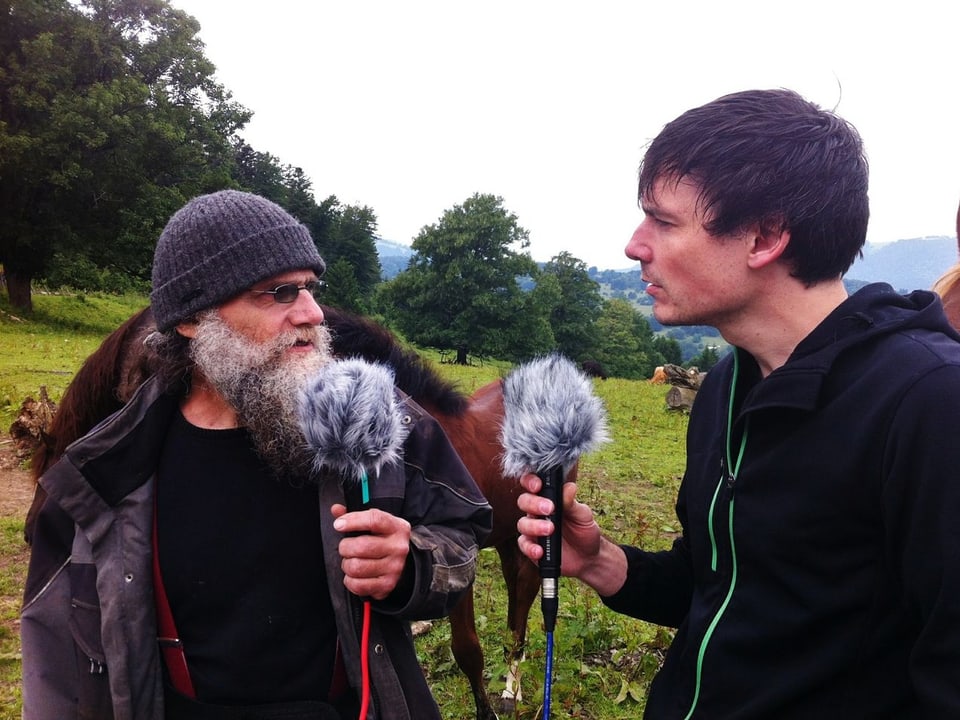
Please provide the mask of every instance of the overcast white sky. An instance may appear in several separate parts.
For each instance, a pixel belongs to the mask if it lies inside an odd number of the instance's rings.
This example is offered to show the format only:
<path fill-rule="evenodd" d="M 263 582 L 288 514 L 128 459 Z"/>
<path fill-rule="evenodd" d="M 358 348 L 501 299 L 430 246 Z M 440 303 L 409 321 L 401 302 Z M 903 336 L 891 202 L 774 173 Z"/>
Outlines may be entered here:
<path fill-rule="evenodd" d="M 255 149 L 276 155 L 282 163 L 302 167 L 311 179 L 318 201 L 333 193 L 344 203 L 370 206 L 376 212 L 382 237 L 409 245 L 418 232 L 475 192 L 498 194 L 530 233 L 532 257 L 543 261 L 564 250 L 600 269 L 630 266 L 621 250 L 641 217 L 636 205 L 636 172 L 645 144 L 679 113 L 729 92 L 756 87 L 789 87 L 856 124 L 863 136 L 871 166 L 871 243 L 929 235 L 954 235 L 960 185 L 960 25 L 953 1 L 886 2 L 845 0 L 684 2 L 500 0 L 478 2 L 398 0 L 171 0 L 202 23 L 200 35 L 220 80 L 255 116 L 242 135 Z"/>

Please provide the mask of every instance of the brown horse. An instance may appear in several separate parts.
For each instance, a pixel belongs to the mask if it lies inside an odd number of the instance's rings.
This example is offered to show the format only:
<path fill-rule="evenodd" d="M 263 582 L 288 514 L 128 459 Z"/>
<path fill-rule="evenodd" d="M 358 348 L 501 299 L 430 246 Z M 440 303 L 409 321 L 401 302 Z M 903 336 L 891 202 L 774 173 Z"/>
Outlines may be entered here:
<path fill-rule="evenodd" d="M 503 649 L 511 672 L 502 697 L 502 709 L 512 715 L 519 693 L 511 683 L 524 647 L 528 614 L 539 589 L 539 575 L 536 567 L 522 556 L 517 545 L 516 524 L 520 514 L 515 501 L 521 489 L 515 478 L 504 477 L 499 463 L 503 451 L 499 434 L 504 413 L 501 381 L 494 381 L 467 397 L 436 373 L 419 355 L 402 347 L 389 331 L 370 320 L 325 306 L 326 321 L 332 332 L 335 354 L 339 357 L 357 357 L 388 364 L 394 369 L 397 385 L 437 418 L 493 509 L 493 530 L 485 546 L 497 549 L 508 594 L 508 622 L 513 644 Z M 148 307 L 126 321 L 86 360 L 65 392 L 46 438 L 33 457 L 33 471 L 36 479 L 65 451 L 67 446 L 113 412 L 119 409 L 154 369 L 154 361 L 142 341 L 155 328 L 152 313 Z M 473 592 L 465 594 L 451 613 L 451 648 L 458 665 L 470 682 L 478 720 L 493 720 L 497 717 L 486 691 L 483 653 L 475 627 Z M 25 531 L 29 543 L 45 496 L 39 485 L 27 518 Z M 73 527 L 47 528 L 63 536 L 65 547 L 69 550 Z"/>

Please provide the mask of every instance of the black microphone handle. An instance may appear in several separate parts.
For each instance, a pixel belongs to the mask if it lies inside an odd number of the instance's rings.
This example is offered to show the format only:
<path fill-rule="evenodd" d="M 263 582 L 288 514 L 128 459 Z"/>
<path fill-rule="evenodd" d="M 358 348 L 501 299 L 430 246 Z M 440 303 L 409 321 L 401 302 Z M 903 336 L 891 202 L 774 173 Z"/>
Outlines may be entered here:
<path fill-rule="evenodd" d="M 367 505 L 363 499 L 363 484 L 361 480 L 351 478 L 342 482 L 344 494 L 345 504 L 348 512 L 354 512 L 366 509 Z"/>
<path fill-rule="evenodd" d="M 345 505 L 348 512 L 355 512 L 364 510 L 374 506 L 371 501 L 364 502 L 364 482 L 369 483 L 369 479 L 359 479 L 350 477 L 341 481 L 344 494 Z M 354 531 L 344 534 L 348 537 L 357 537 L 367 534 L 366 532 Z"/>
<path fill-rule="evenodd" d="M 554 531 L 549 535 L 541 537 L 539 541 L 544 551 L 539 563 L 541 582 L 541 603 L 546 630 L 553 633 L 558 609 L 558 583 L 561 573 L 561 564 L 563 500 L 562 496 L 564 477 L 562 466 L 558 465 L 552 468 L 536 472 L 543 484 L 538 495 L 549 499 L 553 502 L 554 511 L 545 517 L 553 522 Z"/>

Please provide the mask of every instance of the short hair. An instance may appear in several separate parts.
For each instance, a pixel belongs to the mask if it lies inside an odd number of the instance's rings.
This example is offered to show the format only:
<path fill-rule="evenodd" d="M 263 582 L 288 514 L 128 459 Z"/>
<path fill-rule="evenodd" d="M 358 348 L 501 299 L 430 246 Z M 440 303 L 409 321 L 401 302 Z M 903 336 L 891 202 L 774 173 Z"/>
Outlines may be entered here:
<path fill-rule="evenodd" d="M 791 266 L 791 274 L 808 285 L 843 275 L 862 252 L 869 216 L 868 193 L 868 165 L 859 133 L 850 123 L 786 89 L 744 91 L 728 95 L 686 112 L 665 126 L 649 146 L 640 167 L 638 200 L 652 196 L 656 182 L 691 180 L 700 188 L 699 206 L 706 220 L 703 227 L 714 236 L 731 234 L 757 223 L 764 231 L 789 231 L 791 239 L 783 257 Z"/>

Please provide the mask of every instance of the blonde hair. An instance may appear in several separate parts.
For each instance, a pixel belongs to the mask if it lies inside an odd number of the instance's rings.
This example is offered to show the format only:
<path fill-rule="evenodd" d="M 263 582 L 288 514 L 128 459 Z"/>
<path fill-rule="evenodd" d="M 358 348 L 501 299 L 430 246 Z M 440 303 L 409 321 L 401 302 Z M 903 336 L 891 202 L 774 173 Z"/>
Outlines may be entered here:
<path fill-rule="evenodd" d="M 947 270 L 940 278 L 938 278 L 931 289 L 943 298 L 947 296 L 955 287 L 960 279 L 960 261 Z"/>

